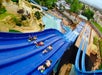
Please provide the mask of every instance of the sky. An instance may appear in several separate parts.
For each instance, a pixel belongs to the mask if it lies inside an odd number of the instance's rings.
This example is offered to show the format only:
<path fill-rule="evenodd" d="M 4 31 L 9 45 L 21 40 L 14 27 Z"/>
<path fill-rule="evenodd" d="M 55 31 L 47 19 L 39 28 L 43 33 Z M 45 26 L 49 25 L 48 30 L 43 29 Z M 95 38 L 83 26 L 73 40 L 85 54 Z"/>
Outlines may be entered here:
<path fill-rule="evenodd" d="M 102 10 L 102 0 L 79 0 L 86 3 L 92 6 Z"/>

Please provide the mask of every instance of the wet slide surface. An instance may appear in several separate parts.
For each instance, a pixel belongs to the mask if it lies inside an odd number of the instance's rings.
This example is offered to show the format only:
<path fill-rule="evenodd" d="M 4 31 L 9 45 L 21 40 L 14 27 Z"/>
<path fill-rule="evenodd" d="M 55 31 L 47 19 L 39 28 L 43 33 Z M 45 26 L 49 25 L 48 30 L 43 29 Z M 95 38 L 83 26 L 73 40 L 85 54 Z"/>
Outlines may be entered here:
<path fill-rule="evenodd" d="M 58 31 L 53 29 L 48 29 L 50 30 L 46 30 L 42 32 L 34 33 L 5 33 L 1 32 L 0 35 L 0 75 L 24 75 L 28 74 L 35 75 L 45 74 L 49 73 L 57 61 L 62 55 L 67 48 L 70 43 L 64 39 L 62 38 L 64 38 L 63 34 Z M 42 65 L 46 60 L 52 60 L 52 62 L 51 67 L 47 69 L 42 73 L 41 72 L 37 70 L 38 66 Z M 48 52 L 45 54 L 42 53 L 44 49 L 45 49 L 49 46 L 52 46 L 52 50 Z M 37 39 L 32 41 L 28 41 L 29 37 L 30 36 L 36 36 L 37 38 Z M 44 42 L 44 45 L 42 46 L 38 46 L 34 43 L 37 42 L 42 42 L 40 41 Z"/>

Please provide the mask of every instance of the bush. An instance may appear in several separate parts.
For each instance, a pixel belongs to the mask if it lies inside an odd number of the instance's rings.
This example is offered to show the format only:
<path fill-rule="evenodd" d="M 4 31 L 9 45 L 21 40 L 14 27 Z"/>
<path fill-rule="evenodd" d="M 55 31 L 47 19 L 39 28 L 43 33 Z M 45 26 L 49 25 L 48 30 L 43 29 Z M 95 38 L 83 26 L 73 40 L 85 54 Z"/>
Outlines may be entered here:
<path fill-rule="evenodd" d="M 64 0 L 68 3 L 71 3 L 72 5 L 73 1 L 74 0 Z"/>
<path fill-rule="evenodd" d="M 21 20 L 26 20 L 26 17 L 23 15 L 22 14 Z"/>
<path fill-rule="evenodd" d="M 35 15 L 35 17 L 39 20 L 41 17 L 41 15 L 39 11 L 36 11 L 34 15 Z"/>
<path fill-rule="evenodd" d="M 19 18 L 13 17 L 13 21 L 15 22 L 17 26 L 21 26 L 22 24 L 21 25 L 21 20 L 17 19 Z"/>
<path fill-rule="evenodd" d="M 102 70 L 102 63 L 99 67 L 100 70 Z"/>
<path fill-rule="evenodd" d="M 102 59 L 102 39 L 99 40 L 99 50 L 100 50 L 100 55 Z M 99 69 L 101 69 L 102 70 L 102 63 L 101 63 L 101 65 L 99 66 Z M 102 62 L 102 61 L 101 61 Z"/>
<path fill-rule="evenodd" d="M 53 9 L 51 8 L 55 7 L 55 2 L 57 2 L 57 0 L 35 0 L 37 3 L 43 6 L 45 6 L 49 8 L 49 9 Z"/>
<path fill-rule="evenodd" d="M 97 36 L 96 35 L 93 39 L 93 43 L 97 46 L 98 46 L 99 40 Z"/>
<path fill-rule="evenodd" d="M 89 19 L 87 20 L 93 19 L 94 12 L 92 11 L 88 8 L 87 9 L 86 8 L 82 14 L 83 15 L 87 17 Z"/>
<path fill-rule="evenodd" d="M 10 0 L 17 3 L 18 3 L 19 0 Z"/>
<path fill-rule="evenodd" d="M 6 12 L 6 11 L 5 7 L 0 7 L 0 14 L 2 14 Z"/>
<path fill-rule="evenodd" d="M 101 57 L 102 59 L 102 39 L 100 39 L 99 42 L 99 48 Z"/>
<path fill-rule="evenodd" d="M 72 0 L 74 1 L 71 0 L 71 2 L 70 9 L 71 7 L 70 11 L 78 14 L 80 10 L 81 8 L 82 10 L 82 4 L 78 1 L 80 0 Z"/>
<path fill-rule="evenodd" d="M 10 29 L 9 32 L 20 32 L 20 31 L 12 29 Z"/>

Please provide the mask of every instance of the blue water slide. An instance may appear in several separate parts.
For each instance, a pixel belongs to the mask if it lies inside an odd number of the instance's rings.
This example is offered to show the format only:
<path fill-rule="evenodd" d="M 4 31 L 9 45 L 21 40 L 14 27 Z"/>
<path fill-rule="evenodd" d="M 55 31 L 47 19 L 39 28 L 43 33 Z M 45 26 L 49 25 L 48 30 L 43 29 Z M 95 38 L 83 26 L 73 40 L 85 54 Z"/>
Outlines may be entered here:
<path fill-rule="evenodd" d="M 102 70 L 88 71 L 86 71 L 85 64 L 85 56 L 88 44 L 88 38 L 87 40 L 88 36 L 89 38 L 90 32 L 89 28 L 86 29 L 89 31 L 84 33 L 82 38 L 81 41 L 78 51 L 76 56 L 75 65 L 76 74 L 79 75 L 102 75 Z M 81 68 L 80 70 L 79 64 L 79 60 L 81 58 Z M 81 51 L 83 47 L 83 52 L 81 57 L 81 52 Z"/>
<path fill-rule="evenodd" d="M 43 10 L 47 11 L 49 9 L 47 7 L 43 6 L 41 6 Z M 35 4 L 40 5 L 34 0 L 28 0 L 31 2 Z"/>
<path fill-rule="evenodd" d="M 0 60 L 3 60 L 1 61 L 0 62 L 0 75 L 10 75 L 8 74 L 15 75 L 20 75 L 33 74 L 37 74 L 35 75 L 40 74 L 38 75 L 43 74 L 45 74 L 43 75 L 50 73 L 50 72 L 56 63 L 58 59 L 62 56 L 66 49 L 70 47 L 71 46 L 70 44 L 70 40 L 69 42 L 64 39 L 64 35 L 58 31 L 54 29 L 50 29 L 46 30 L 42 31 L 44 32 L 28 33 L 12 33 L 0 32 Z M 46 60 L 52 60 L 52 64 L 51 67 L 46 70 L 42 73 L 37 70 L 38 66 L 39 66 L 45 63 Z M 50 44 L 53 48 L 53 50 L 45 54 L 44 54 L 41 52 L 49 46 Z M 42 41 L 44 42 L 44 46 L 40 46 L 38 48 L 34 42 L 39 42 Z M 31 37 L 32 36 L 36 36 L 37 38 L 37 40 L 33 41 L 28 41 L 29 37 Z"/>
<path fill-rule="evenodd" d="M 33 75 L 48 75 L 50 73 L 57 62 L 61 57 L 66 50 L 72 45 L 78 36 L 78 33 L 77 35 L 75 34 L 79 32 L 71 31 L 69 33 L 63 34 L 57 30 L 55 29 L 48 29 L 40 32 L 30 33 L 14 33 L 0 32 L 0 61 L 1 59 L 0 64 L 0 75 L 28 75 L 26 74 Z M 52 60 L 52 63 L 50 67 L 48 68 L 43 72 L 38 71 L 38 68 L 39 66 L 44 64 L 46 60 Z M 52 50 L 50 51 L 45 54 L 43 54 L 43 52 L 48 46 L 52 46 Z M 42 46 L 37 46 L 36 43 L 42 42 L 40 41 L 44 42 L 44 45 Z M 38 38 L 35 40 L 29 41 L 30 36 L 31 37 L 33 37 L 35 36 Z"/>

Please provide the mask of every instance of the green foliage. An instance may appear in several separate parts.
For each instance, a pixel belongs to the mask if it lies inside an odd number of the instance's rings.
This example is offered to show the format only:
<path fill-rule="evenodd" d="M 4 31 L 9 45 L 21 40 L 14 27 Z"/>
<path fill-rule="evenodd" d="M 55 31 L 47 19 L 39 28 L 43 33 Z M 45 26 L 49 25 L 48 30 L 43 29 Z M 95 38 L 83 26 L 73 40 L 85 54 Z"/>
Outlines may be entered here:
<path fill-rule="evenodd" d="M 85 5 L 79 2 L 79 10 L 83 10 L 85 7 Z"/>
<path fill-rule="evenodd" d="M 95 26 L 102 34 L 102 27 L 97 23 L 93 21 L 94 22 L 92 22 L 94 26 L 95 24 Z"/>
<path fill-rule="evenodd" d="M 35 17 L 39 20 L 41 17 L 41 15 L 39 11 L 36 11 L 34 15 L 35 15 Z"/>
<path fill-rule="evenodd" d="M 21 20 L 15 17 L 13 17 L 13 21 L 15 22 L 17 26 L 21 26 L 22 24 L 21 25 Z"/>
<path fill-rule="evenodd" d="M 98 48 L 99 46 L 100 55 L 102 59 L 102 39 L 99 39 L 96 35 L 93 40 L 93 42 Z M 101 65 L 100 64 L 99 69 L 101 69 L 102 71 L 102 62 Z"/>
<path fill-rule="evenodd" d="M 98 46 L 99 40 L 99 39 L 96 35 L 93 39 L 93 43 L 97 46 Z"/>
<path fill-rule="evenodd" d="M 8 16 L 14 17 L 16 15 L 12 14 L 6 12 L 2 14 L 0 14 L 0 20 L 1 20 Z"/>
<path fill-rule="evenodd" d="M 87 17 L 88 19 L 89 20 L 93 18 L 94 12 L 92 11 L 88 8 L 87 9 L 86 8 L 82 14 L 83 15 Z"/>
<path fill-rule="evenodd" d="M 20 32 L 20 31 L 12 29 L 10 29 L 9 32 Z"/>
<path fill-rule="evenodd" d="M 100 55 L 102 59 L 102 39 L 100 39 L 99 41 L 99 45 Z M 102 62 L 101 65 L 100 64 L 99 69 L 101 69 L 102 71 Z"/>
<path fill-rule="evenodd" d="M 72 5 L 73 1 L 74 0 L 64 0 L 68 3 L 71 3 Z"/>
<path fill-rule="evenodd" d="M 23 14 L 21 17 L 21 20 L 26 20 L 26 18 Z"/>
<path fill-rule="evenodd" d="M 5 7 L 0 7 L 0 14 L 2 14 L 6 12 L 6 11 Z"/>
<path fill-rule="evenodd" d="M 102 63 L 99 67 L 100 70 L 102 70 Z"/>
<path fill-rule="evenodd" d="M 10 0 L 17 3 L 18 3 L 19 0 Z"/>
<path fill-rule="evenodd" d="M 99 48 L 101 57 L 102 59 L 102 39 L 100 39 L 99 42 Z"/>
<path fill-rule="evenodd" d="M 37 3 L 43 6 L 45 6 L 49 8 L 50 9 L 51 9 L 55 6 L 55 2 L 57 2 L 57 0 L 35 0 Z"/>
<path fill-rule="evenodd" d="M 80 9 L 81 10 L 83 6 L 84 5 L 80 3 L 79 0 L 67 0 L 65 1 L 71 4 L 70 7 L 70 11 L 75 13 L 79 13 Z"/>

